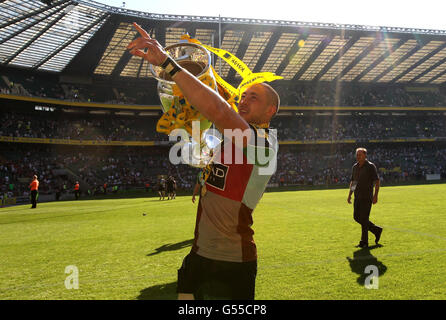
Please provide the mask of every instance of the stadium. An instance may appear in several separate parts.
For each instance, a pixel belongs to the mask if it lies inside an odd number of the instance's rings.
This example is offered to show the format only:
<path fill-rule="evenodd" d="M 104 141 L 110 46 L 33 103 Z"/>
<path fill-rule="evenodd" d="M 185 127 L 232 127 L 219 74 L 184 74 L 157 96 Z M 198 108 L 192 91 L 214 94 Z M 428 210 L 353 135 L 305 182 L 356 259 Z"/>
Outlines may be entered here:
<path fill-rule="evenodd" d="M 443 214 L 446 171 L 446 31 L 438 30 L 240 18 L 155 14 L 114 7 L 87 0 L 7 0 L 0 3 L 0 185 L 2 197 L 0 212 L 0 300 L 176 300 L 177 271 L 193 244 L 197 205 L 190 202 L 199 169 L 185 164 L 173 165 L 169 160 L 170 141 L 168 135 L 156 131 L 157 124 L 163 113 L 158 92 L 158 84 L 147 61 L 131 54 L 126 46 L 140 36 L 133 26 L 135 21 L 164 47 L 175 45 L 185 33 L 205 45 L 230 52 L 244 62 L 253 73 L 271 72 L 282 78 L 269 83 L 280 95 L 280 110 L 270 123 L 278 135 L 277 167 L 253 215 L 255 236 L 259 257 L 255 297 L 260 300 L 378 300 L 395 299 L 442 300 L 446 298 L 444 282 L 446 219 Z M 380 202 L 372 207 L 371 219 L 384 228 L 381 245 L 359 250 L 355 246 L 361 229 L 353 219 L 353 207 L 346 202 L 357 147 L 368 148 L 367 158 L 376 165 L 381 185 Z M 213 54 L 212 66 L 228 84 L 237 87 L 243 79 L 237 71 Z M 162 201 L 157 191 L 160 178 L 175 177 L 178 197 Z M 30 210 L 30 183 L 34 174 L 40 178 L 37 210 Z M 372 264 L 379 272 L 370 285 L 369 272 L 364 271 Z M 80 199 L 75 201 L 74 188 L 77 181 L 80 186 Z"/>

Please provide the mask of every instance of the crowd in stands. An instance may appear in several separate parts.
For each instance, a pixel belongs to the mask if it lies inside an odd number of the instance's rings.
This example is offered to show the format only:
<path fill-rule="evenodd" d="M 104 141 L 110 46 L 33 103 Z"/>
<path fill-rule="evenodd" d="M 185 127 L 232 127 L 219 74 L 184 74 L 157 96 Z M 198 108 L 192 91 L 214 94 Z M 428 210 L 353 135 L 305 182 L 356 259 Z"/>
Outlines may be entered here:
<path fill-rule="evenodd" d="M 416 90 L 412 90 L 399 86 L 390 86 L 386 85 L 370 87 L 354 84 L 342 85 L 319 84 L 310 86 L 306 85 L 293 84 L 278 86 L 277 90 L 280 96 L 282 105 L 297 106 L 381 106 L 407 107 L 424 106 L 429 107 L 442 106 L 446 106 L 446 94 L 438 88 L 433 89 L 431 88 Z"/>
<path fill-rule="evenodd" d="M 33 174 L 37 174 L 41 183 L 40 191 L 47 194 L 70 192 L 76 178 L 81 181 L 81 190 L 91 195 L 104 192 L 104 185 L 115 190 L 149 187 L 155 191 L 160 175 L 174 176 L 180 190 L 192 190 L 199 169 L 184 165 L 172 165 L 168 159 L 168 147 L 80 147 L 0 142 L 0 191 L 7 191 L 14 195 L 27 195 L 29 182 Z M 9 108 L 0 108 L 0 136 L 11 137 L 106 141 L 167 141 L 169 136 L 155 132 L 155 127 L 159 117 L 100 115 L 85 113 L 68 114 L 57 108 L 54 112 L 27 111 Z M 409 113 L 405 115 L 361 115 L 354 113 L 350 115 L 332 115 L 278 116 L 271 123 L 271 128 L 277 128 L 279 141 L 356 140 L 383 140 L 403 138 L 446 138 L 445 116 Z M 348 185 L 355 157 L 353 144 L 314 145 L 304 146 L 280 146 L 277 171 L 269 182 L 273 185 L 289 186 L 324 185 Z M 283 105 L 312 106 L 445 106 L 446 96 L 440 90 L 412 91 L 399 87 L 377 87 L 371 88 L 352 85 L 341 89 L 319 84 L 313 87 L 296 85 L 278 87 Z M 376 164 L 384 184 L 426 179 L 426 174 L 440 174 L 442 179 L 446 179 L 446 145 L 440 143 L 416 144 L 370 144 L 369 159 Z M 34 78 L 9 76 L 8 81 L 0 76 L 0 89 L 2 94 L 33 96 L 67 100 L 135 104 L 159 104 L 156 90 L 120 89 L 105 86 L 100 88 L 89 85 L 61 84 Z"/>
<path fill-rule="evenodd" d="M 433 107 L 446 105 L 446 91 L 439 87 L 420 87 L 412 88 L 407 86 L 382 84 L 371 86 L 366 83 L 359 84 L 355 83 L 327 83 L 321 82 L 309 85 L 297 82 L 295 83 L 272 83 L 280 96 L 282 105 L 287 106 L 387 106 L 410 107 L 420 106 Z M 148 84 L 147 82 L 131 85 L 124 80 L 117 84 L 103 83 L 77 84 L 60 82 L 57 78 L 47 78 L 35 75 L 0 74 L 0 89 L 2 93 L 29 96 L 58 99 L 73 101 L 91 102 L 121 104 L 156 105 L 160 104 L 155 81 Z"/>
<path fill-rule="evenodd" d="M 0 124 L 0 136 L 38 138 L 80 140 L 109 141 L 168 141 L 168 135 L 158 133 L 155 129 L 158 119 L 151 117 L 137 118 L 112 117 L 104 115 L 98 116 L 91 115 L 84 117 L 79 115 L 74 119 L 69 115 L 54 115 L 47 113 L 41 113 L 37 112 L 27 113 L 1 112 L 0 109 L 0 114 L 2 121 Z"/>
<path fill-rule="evenodd" d="M 0 74 L 0 93 L 5 94 L 54 99 L 77 102 L 93 102 L 111 104 L 143 105 L 152 104 L 159 104 L 159 100 L 156 91 L 144 87 L 136 88 L 133 86 L 113 86 L 108 83 L 102 84 L 76 84 L 59 82 L 58 79 L 50 79 L 43 77 L 37 77 L 33 75 L 23 76 L 13 74 L 3 75 Z"/>
<path fill-rule="evenodd" d="M 81 147 L 2 143 L 0 161 L 0 191 L 9 191 L 14 195 L 28 195 L 28 185 L 33 174 L 37 174 L 41 183 L 40 191 L 45 194 L 55 194 L 62 191 L 71 192 L 76 180 L 80 181 L 82 193 L 91 195 L 102 194 L 104 183 L 111 190 L 144 189 L 148 183 L 150 191 L 155 192 L 160 175 L 173 176 L 177 182 L 178 189 L 189 191 L 193 189 L 199 169 L 184 164 L 172 165 L 169 160 L 169 148 L 157 147 L 144 148 L 132 147 L 107 148 Z M 271 186 L 348 185 L 351 174 L 351 168 L 355 161 L 355 145 L 345 145 L 333 147 L 316 145 L 310 147 L 282 146 L 278 154 L 277 169 L 270 181 Z M 376 164 L 383 184 L 396 183 L 407 181 L 425 181 L 427 174 L 439 174 L 442 179 L 446 179 L 446 144 L 440 147 L 435 144 L 404 144 L 400 145 L 386 144 L 371 144 L 369 148 L 368 159 Z"/>
<path fill-rule="evenodd" d="M 169 137 L 165 134 L 156 132 L 157 117 L 120 116 L 106 115 L 79 115 L 75 116 L 61 112 L 55 114 L 33 111 L 26 113 L 13 112 L 0 109 L 0 116 L 2 120 L 0 124 L 0 136 L 17 137 L 59 139 L 105 141 L 168 141 Z M 279 141 L 289 141 L 294 140 L 307 142 L 321 140 L 339 141 L 353 139 L 370 139 L 387 140 L 397 138 L 429 138 L 446 137 L 446 116 L 439 116 L 308 116 L 304 117 L 284 116 L 273 119 L 271 127 L 277 129 Z"/>
<path fill-rule="evenodd" d="M 423 138 L 446 137 L 446 116 L 375 116 L 325 116 L 303 117 L 298 118 L 294 117 L 277 117 L 272 121 L 272 126 L 277 128 L 279 140 L 302 140 L 306 141 L 317 140 L 331 140 L 335 141 L 353 139 L 378 139 L 382 140 L 396 138 Z"/>
<path fill-rule="evenodd" d="M 159 102 L 157 95 L 150 90 L 145 90 L 143 87 L 138 90 L 126 88 L 126 89 L 108 86 L 80 85 L 65 84 L 60 86 L 64 89 L 64 100 L 83 102 L 93 102 L 111 104 L 141 105 L 154 104 L 158 104 Z"/>
<path fill-rule="evenodd" d="M 29 190 L 28 186 L 31 181 L 31 177 L 38 172 L 41 180 L 41 192 L 46 193 L 51 193 L 64 183 L 63 179 L 57 176 L 53 171 L 63 167 L 61 155 L 51 155 L 40 154 L 36 158 L 32 151 L 19 151 L 15 146 L 16 152 L 13 154 L 7 154 L 5 149 L 2 150 L 3 154 L 0 158 L 0 191 L 7 191 L 16 196 L 29 196 Z"/>
<path fill-rule="evenodd" d="M 106 156 L 100 153 L 80 153 L 76 156 L 68 157 L 65 158 L 65 165 L 69 168 L 77 168 L 78 176 L 89 185 L 102 185 L 101 182 L 105 181 L 110 185 L 115 185 L 125 189 L 144 186 L 148 183 L 152 189 L 156 186 L 159 175 L 176 176 L 179 189 L 189 190 L 193 185 L 198 169 L 185 165 L 174 166 L 169 162 L 167 149 L 142 150 L 132 149 L 124 153 L 113 153 Z"/>
<path fill-rule="evenodd" d="M 341 184 L 346 185 L 350 182 L 352 166 L 355 162 L 355 147 L 346 145 L 333 148 L 315 148 L 305 151 L 292 151 L 280 150 L 278 157 L 278 164 L 276 172 L 270 182 L 281 186 L 294 185 L 332 185 Z M 421 144 L 411 145 L 385 145 L 377 144 L 369 146 L 367 158 L 376 165 L 381 180 L 385 183 L 399 183 L 407 181 L 424 181 L 427 174 L 439 174 L 441 179 L 446 179 L 446 146 L 426 145 Z"/>
<path fill-rule="evenodd" d="M 97 193 L 102 194 L 104 185 L 107 185 L 110 191 L 116 187 L 120 190 L 136 188 L 145 188 L 148 183 L 151 190 L 155 191 L 159 175 L 175 176 L 178 188 L 182 190 L 192 190 L 199 169 L 186 165 L 172 165 L 168 160 L 168 148 L 135 148 L 121 147 L 117 148 L 81 147 L 4 143 L 0 143 L 1 154 L 0 159 L 0 191 L 9 191 L 16 196 L 28 195 L 28 186 L 32 175 L 37 174 L 41 183 L 39 191 L 44 194 L 56 194 L 56 192 L 70 192 L 76 180 L 80 182 L 82 193 L 93 195 Z"/>

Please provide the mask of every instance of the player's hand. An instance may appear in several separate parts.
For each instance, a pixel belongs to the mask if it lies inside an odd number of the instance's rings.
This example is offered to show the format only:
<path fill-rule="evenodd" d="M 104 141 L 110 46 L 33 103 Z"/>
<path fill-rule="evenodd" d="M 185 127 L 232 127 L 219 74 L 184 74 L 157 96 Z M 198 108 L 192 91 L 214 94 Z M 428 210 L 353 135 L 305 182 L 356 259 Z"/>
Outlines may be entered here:
<path fill-rule="evenodd" d="M 137 56 L 141 57 L 146 60 L 153 65 L 158 66 L 162 64 L 166 59 L 168 55 L 167 54 L 157 40 L 151 38 L 149 34 L 140 26 L 135 22 L 133 24 L 135 28 L 141 36 L 135 40 L 130 43 L 127 47 L 131 54 Z"/>
<path fill-rule="evenodd" d="M 372 203 L 375 204 L 378 202 L 378 197 L 376 194 L 373 198 L 373 199 Z"/>
<path fill-rule="evenodd" d="M 351 196 L 348 196 L 347 202 L 350 204 L 351 204 Z"/>
<path fill-rule="evenodd" d="M 192 199 L 192 203 L 195 203 L 195 195 L 193 195 Z"/>

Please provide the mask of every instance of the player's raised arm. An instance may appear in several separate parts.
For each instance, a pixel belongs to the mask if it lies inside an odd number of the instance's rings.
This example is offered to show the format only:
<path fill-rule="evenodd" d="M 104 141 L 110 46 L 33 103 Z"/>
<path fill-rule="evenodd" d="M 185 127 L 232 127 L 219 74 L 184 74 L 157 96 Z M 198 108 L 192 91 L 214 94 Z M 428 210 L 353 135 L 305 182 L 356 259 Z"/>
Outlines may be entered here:
<path fill-rule="evenodd" d="M 141 57 L 153 65 L 160 66 L 169 74 L 178 86 L 188 101 L 192 105 L 206 118 L 215 124 L 219 130 L 228 129 L 240 129 L 244 130 L 249 128 L 248 123 L 237 113 L 230 106 L 218 93 L 207 86 L 186 70 L 182 68 L 172 59 L 168 55 L 157 40 L 151 38 L 148 33 L 137 24 L 133 24 L 141 36 L 129 44 L 127 48 L 131 54 Z"/>

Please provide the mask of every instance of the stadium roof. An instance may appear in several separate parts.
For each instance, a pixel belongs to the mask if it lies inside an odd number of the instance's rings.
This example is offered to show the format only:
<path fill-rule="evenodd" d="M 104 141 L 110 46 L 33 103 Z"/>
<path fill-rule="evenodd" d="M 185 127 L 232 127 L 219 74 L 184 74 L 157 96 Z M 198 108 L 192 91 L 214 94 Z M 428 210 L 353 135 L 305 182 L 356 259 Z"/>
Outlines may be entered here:
<path fill-rule="evenodd" d="M 285 80 L 302 81 L 339 81 L 369 83 L 391 83 L 440 84 L 446 82 L 446 31 L 438 30 L 315 23 L 274 20 L 156 14 L 141 12 L 108 6 L 92 1 L 70 0 L 8 0 L 0 2 L 0 64 L 7 67 L 19 67 L 27 69 L 77 75 L 120 78 L 149 78 L 148 65 L 139 58 L 133 57 L 126 51 L 126 45 L 138 35 L 130 23 L 136 21 L 164 46 L 178 42 L 181 35 L 186 32 L 203 43 L 229 51 L 237 56 L 255 72 L 270 71 L 282 76 Z M 238 75 L 225 63 L 216 63 L 216 69 L 223 78 L 232 83 L 239 83 Z"/>

